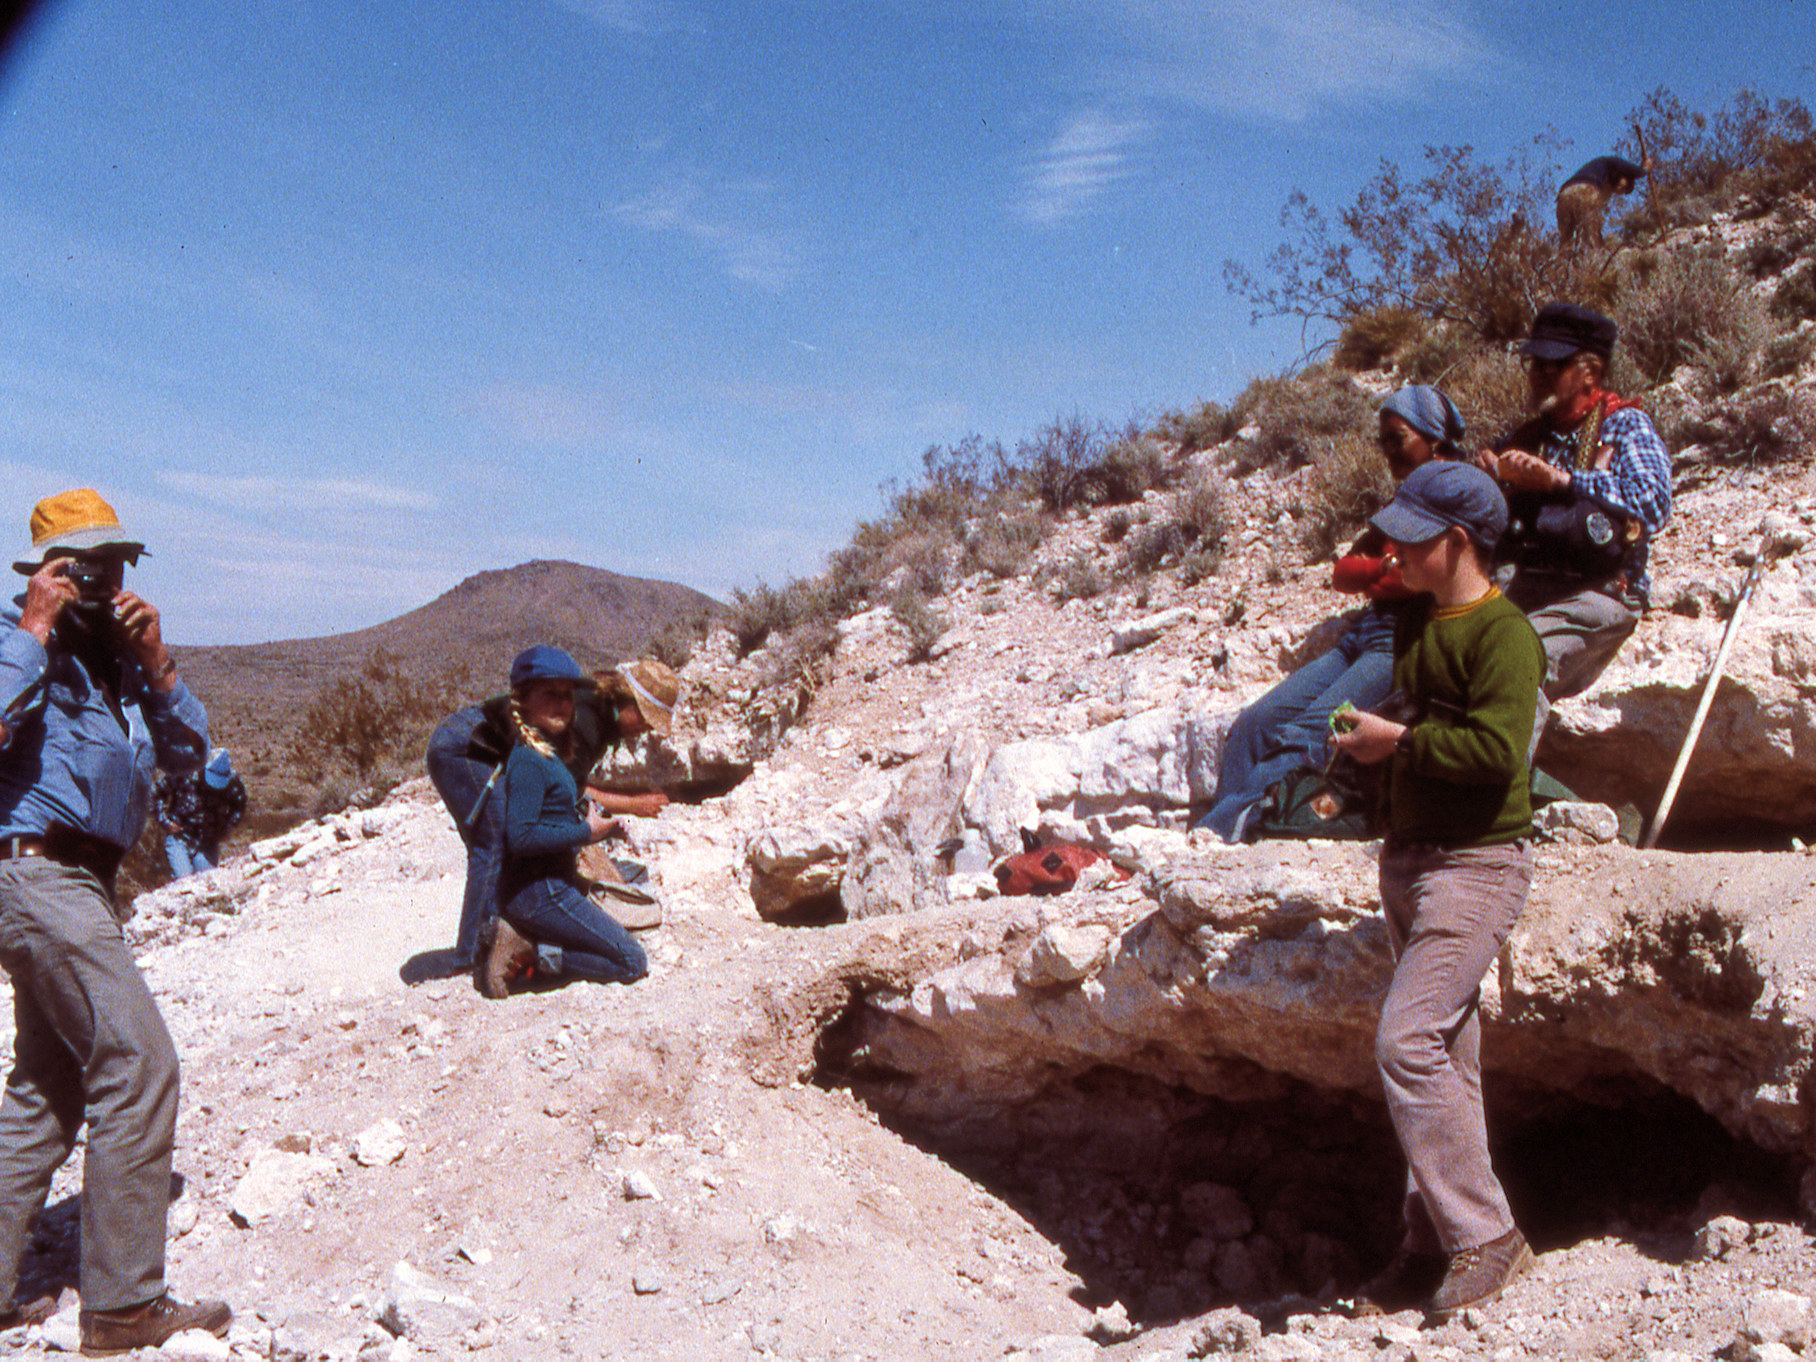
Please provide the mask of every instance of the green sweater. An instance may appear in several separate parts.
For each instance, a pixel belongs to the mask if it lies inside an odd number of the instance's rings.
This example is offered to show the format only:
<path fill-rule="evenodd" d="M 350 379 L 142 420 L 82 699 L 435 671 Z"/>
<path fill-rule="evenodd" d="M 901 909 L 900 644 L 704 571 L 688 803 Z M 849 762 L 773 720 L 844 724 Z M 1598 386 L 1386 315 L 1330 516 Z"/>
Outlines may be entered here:
<path fill-rule="evenodd" d="M 1396 629 L 1394 685 L 1407 696 L 1417 717 L 1391 761 L 1387 780 L 1386 819 L 1393 840 L 1457 847 L 1513 842 L 1531 835 L 1530 777 L 1526 761 L 1545 664 L 1543 647 L 1525 616 L 1496 590 L 1470 605 L 1440 609 L 1427 597 L 1403 614 Z"/>

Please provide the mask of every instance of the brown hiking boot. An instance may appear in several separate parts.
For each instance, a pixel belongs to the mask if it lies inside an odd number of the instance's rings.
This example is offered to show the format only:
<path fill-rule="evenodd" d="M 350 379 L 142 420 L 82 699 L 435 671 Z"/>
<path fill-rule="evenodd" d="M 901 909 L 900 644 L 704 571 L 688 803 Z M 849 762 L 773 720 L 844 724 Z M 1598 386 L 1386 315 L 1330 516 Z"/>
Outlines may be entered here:
<path fill-rule="evenodd" d="M 480 992 L 489 999 L 499 1000 L 509 997 L 511 981 L 530 973 L 535 959 L 535 946 L 500 916 L 493 924 L 490 947 L 479 966 L 477 980 Z"/>
<path fill-rule="evenodd" d="M 1384 1269 L 1359 1289 L 1349 1312 L 1352 1317 L 1392 1314 L 1426 1304 L 1443 1278 L 1447 1260 L 1441 1253 L 1418 1252 L 1402 1245 Z"/>
<path fill-rule="evenodd" d="M 1496 1240 L 1452 1255 L 1442 1283 L 1432 1297 L 1428 1309 L 1429 1316 L 1437 1323 L 1447 1322 L 1465 1310 L 1493 1302 L 1523 1272 L 1532 1265 L 1534 1258 L 1520 1231 L 1516 1228 Z"/>
<path fill-rule="evenodd" d="M 183 1331 L 199 1329 L 219 1337 L 225 1335 L 232 1317 L 229 1307 L 221 1301 L 199 1301 L 192 1304 L 181 1303 L 167 1293 L 145 1304 L 124 1310 L 79 1312 L 81 1355 L 92 1357 L 118 1355 L 140 1348 L 156 1348 Z"/>

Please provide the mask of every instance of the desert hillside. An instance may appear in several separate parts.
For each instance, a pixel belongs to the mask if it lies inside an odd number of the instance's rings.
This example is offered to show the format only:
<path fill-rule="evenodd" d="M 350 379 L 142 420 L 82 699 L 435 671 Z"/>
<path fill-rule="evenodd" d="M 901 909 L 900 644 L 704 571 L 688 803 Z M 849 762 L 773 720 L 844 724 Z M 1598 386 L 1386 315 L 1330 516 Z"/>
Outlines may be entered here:
<path fill-rule="evenodd" d="M 648 980 L 633 987 L 543 986 L 492 1004 L 435 967 L 457 919 L 464 852 L 424 780 L 253 844 L 211 874 L 141 895 L 130 931 L 186 1060 L 171 1257 L 179 1291 L 227 1296 L 241 1313 L 222 1355 L 306 1361 L 419 1357 L 1184 1362 L 1188 1359 L 1789 1359 L 1811 1355 L 1816 1294 L 1816 830 L 1816 453 L 1816 212 L 1806 180 L 1654 202 L 1576 282 L 1619 313 L 1628 354 L 1621 381 L 1653 413 L 1675 456 L 1676 508 L 1653 553 L 1653 609 L 1600 681 L 1553 711 L 1539 762 L 1580 796 L 1544 813 L 1532 901 L 1483 986 L 1484 1072 L 1496 1158 L 1539 1262 L 1501 1301 L 1432 1330 L 1416 1314 L 1352 1319 L 1343 1303 L 1392 1250 L 1402 1175 L 1373 1066 L 1373 1030 L 1391 963 L 1370 841 L 1222 845 L 1198 830 L 1231 716 L 1319 647 L 1350 600 L 1329 590 L 1330 559 L 1383 492 L 1370 437 L 1378 398 L 1411 377 L 1444 380 L 1483 439 L 1519 410 L 1520 370 L 1504 346 L 1380 308 L 1352 318 L 1332 362 L 1260 382 L 1238 399 L 1118 433 L 1062 420 L 1015 452 L 973 441 L 942 450 L 814 579 L 740 593 L 689 660 L 676 734 L 621 755 L 603 776 L 686 796 L 627 832 L 664 902 Z M 22 1287 L 65 1290 L 63 1314 L 0 1345 L 36 1357 L 71 1339 L 79 1166 L 61 1172 Z M 1712 661 L 1758 572 L 1662 850 L 1623 841 L 1621 810 L 1651 817 Z M 1002 897 L 990 870 L 1027 832 L 1087 844 L 1107 858 L 1056 897 Z"/>

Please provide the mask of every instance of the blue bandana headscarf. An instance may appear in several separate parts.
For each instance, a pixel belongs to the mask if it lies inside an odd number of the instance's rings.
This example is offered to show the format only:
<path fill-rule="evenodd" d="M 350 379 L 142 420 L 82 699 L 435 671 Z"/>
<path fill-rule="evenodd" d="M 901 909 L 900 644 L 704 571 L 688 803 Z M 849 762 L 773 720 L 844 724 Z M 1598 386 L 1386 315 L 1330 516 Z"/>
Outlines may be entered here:
<path fill-rule="evenodd" d="M 1401 417 L 1408 425 L 1434 442 L 1446 456 L 1456 457 L 1460 452 L 1466 435 L 1465 423 L 1459 411 L 1447 396 L 1435 387 L 1423 385 L 1409 385 L 1395 392 L 1384 401 L 1380 410 Z"/>

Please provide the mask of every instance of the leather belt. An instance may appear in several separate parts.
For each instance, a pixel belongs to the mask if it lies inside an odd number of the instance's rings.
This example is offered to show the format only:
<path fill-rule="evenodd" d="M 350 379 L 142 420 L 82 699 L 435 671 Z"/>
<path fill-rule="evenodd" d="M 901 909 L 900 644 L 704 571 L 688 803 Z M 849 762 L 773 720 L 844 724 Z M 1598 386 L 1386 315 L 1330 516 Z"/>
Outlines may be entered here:
<path fill-rule="evenodd" d="M 0 860 L 16 859 L 37 856 L 64 865 L 89 871 L 98 878 L 109 895 L 113 895 L 115 878 L 125 851 L 107 842 L 67 827 L 54 826 L 41 836 L 19 835 L 0 839 Z"/>

